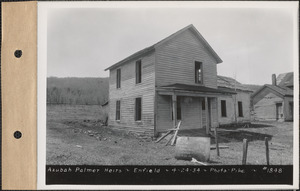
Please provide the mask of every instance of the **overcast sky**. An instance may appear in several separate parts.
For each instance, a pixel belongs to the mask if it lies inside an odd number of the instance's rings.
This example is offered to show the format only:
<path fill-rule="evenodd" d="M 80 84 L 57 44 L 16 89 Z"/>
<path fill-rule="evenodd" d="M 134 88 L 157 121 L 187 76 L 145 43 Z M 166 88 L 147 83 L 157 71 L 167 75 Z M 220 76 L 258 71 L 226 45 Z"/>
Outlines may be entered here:
<path fill-rule="evenodd" d="M 47 44 L 47 76 L 68 77 L 107 77 L 110 73 L 104 69 L 134 53 L 157 42 L 192 23 L 222 59 L 223 63 L 217 65 L 218 75 L 233 77 L 236 75 L 236 79 L 242 83 L 255 84 L 271 83 L 271 75 L 293 71 L 293 36 L 293 15 L 290 9 L 278 8 L 196 8 L 85 8 L 51 9 L 48 13 Z"/>

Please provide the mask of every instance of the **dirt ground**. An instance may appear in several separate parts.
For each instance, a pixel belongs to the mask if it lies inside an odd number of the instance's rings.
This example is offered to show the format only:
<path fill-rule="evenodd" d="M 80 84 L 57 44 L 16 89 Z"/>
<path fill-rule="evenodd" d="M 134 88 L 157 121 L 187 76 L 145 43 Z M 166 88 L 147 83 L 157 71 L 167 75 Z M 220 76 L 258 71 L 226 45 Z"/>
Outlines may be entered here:
<path fill-rule="evenodd" d="M 103 112 L 100 106 L 89 106 L 51 105 L 47 105 L 47 156 L 47 165 L 199 165 L 190 161 L 178 160 L 175 159 L 175 146 L 165 146 L 166 140 L 157 143 L 151 140 L 144 140 L 136 138 L 135 136 L 122 131 L 117 131 L 101 125 Z M 221 146 L 228 146 L 228 148 L 220 149 L 220 156 L 217 156 L 216 150 L 211 150 L 209 165 L 240 165 L 242 161 L 243 138 L 249 139 L 248 150 L 247 164 L 256 165 L 261 165 L 266 164 L 265 145 L 264 137 L 268 137 L 270 150 L 270 164 L 275 165 L 279 165 L 292 164 L 293 158 L 293 122 L 256 122 L 247 127 L 228 127 L 219 129 L 219 141 Z M 214 144 L 213 138 L 211 143 Z"/>

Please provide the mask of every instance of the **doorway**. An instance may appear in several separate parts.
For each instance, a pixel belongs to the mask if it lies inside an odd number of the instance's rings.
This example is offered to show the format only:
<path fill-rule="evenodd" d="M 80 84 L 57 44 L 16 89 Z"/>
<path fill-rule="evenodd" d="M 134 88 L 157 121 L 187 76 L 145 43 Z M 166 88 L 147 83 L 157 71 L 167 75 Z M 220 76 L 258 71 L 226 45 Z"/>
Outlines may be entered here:
<path fill-rule="evenodd" d="M 276 103 L 276 120 L 282 120 L 283 118 L 283 110 L 282 103 Z"/>

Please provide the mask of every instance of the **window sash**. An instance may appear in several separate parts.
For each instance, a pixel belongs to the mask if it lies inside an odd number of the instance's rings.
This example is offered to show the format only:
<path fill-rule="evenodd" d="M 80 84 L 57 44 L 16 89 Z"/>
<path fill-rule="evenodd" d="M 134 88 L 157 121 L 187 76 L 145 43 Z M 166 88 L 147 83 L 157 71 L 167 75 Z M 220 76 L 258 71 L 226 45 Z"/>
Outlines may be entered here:
<path fill-rule="evenodd" d="M 117 69 L 117 73 L 116 80 L 117 80 L 116 87 L 119 88 L 121 87 L 121 69 Z"/>
<path fill-rule="evenodd" d="M 141 60 L 137 60 L 139 61 L 136 61 L 136 84 L 141 83 L 142 77 L 142 69 L 141 71 L 142 67 L 141 68 L 142 63 Z"/>
<path fill-rule="evenodd" d="M 135 101 L 135 121 L 139 121 L 141 120 L 142 112 L 142 107 L 141 98 L 136 98 Z"/>
<path fill-rule="evenodd" d="M 238 107 L 239 117 L 243 117 L 243 111 L 242 102 L 238 102 Z"/>
<path fill-rule="evenodd" d="M 119 100 L 117 101 L 116 102 L 116 120 L 120 120 L 120 100 Z"/>
<path fill-rule="evenodd" d="M 226 101 L 225 100 L 221 100 L 221 115 L 222 117 L 226 117 L 227 116 L 226 107 Z"/>
<path fill-rule="evenodd" d="M 203 84 L 203 67 L 202 62 L 197 62 L 196 60 L 195 65 L 195 83 L 202 84 Z"/>

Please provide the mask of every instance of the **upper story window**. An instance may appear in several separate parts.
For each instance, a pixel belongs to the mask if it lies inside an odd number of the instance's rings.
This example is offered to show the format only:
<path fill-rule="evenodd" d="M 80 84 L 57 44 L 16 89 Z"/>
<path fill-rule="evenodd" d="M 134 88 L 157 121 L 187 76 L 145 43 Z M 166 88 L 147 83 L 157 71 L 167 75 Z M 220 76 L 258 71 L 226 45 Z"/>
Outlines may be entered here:
<path fill-rule="evenodd" d="M 196 61 L 195 64 L 195 83 L 199 84 L 203 84 L 203 66 L 202 62 L 200 62 Z"/>
<path fill-rule="evenodd" d="M 116 82 L 116 88 L 121 88 L 121 69 L 117 69 Z"/>
<path fill-rule="evenodd" d="M 136 61 L 136 84 L 141 83 L 142 79 L 142 64 L 141 60 L 137 60 L 139 61 Z"/>
<path fill-rule="evenodd" d="M 239 117 L 243 117 L 243 109 L 242 102 L 239 101 L 238 104 L 238 115 Z"/>

